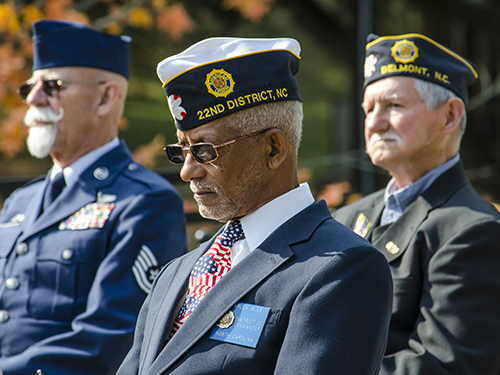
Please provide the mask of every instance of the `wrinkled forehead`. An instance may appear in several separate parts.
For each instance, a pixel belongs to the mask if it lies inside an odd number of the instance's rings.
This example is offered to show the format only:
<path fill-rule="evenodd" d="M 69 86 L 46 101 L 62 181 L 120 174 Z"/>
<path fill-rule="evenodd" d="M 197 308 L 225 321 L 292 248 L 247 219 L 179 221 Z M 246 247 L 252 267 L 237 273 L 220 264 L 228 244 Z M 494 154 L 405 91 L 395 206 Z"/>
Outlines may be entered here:
<path fill-rule="evenodd" d="M 205 124 L 189 130 L 183 130 L 177 129 L 176 134 L 179 141 L 186 142 L 192 144 L 205 142 L 212 143 L 218 143 L 239 135 L 239 134 L 234 128 L 230 127 L 227 121 L 223 118 L 221 119 L 217 119 Z"/>

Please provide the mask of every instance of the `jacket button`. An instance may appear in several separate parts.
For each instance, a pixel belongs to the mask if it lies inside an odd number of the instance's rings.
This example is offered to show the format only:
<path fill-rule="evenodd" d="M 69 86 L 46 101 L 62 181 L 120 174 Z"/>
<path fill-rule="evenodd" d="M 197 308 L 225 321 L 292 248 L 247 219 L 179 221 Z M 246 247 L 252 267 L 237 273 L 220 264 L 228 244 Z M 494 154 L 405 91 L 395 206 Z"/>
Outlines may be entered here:
<path fill-rule="evenodd" d="M 67 249 L 62 252 L 62 258 L 65 260 L 71 260 L 73 257 L 73 251 L 69 249 Z"/>
<path fill-rule="evenodd" d="M 27 254 L 29 250 L 28 245 L 25 243 L 19 243 L 16 247 L 16 253 L 21 256 Z"/>
<path fill-rule="evenodd" d="M 7 321 L 10 317 L 7 310 L 0 310 L 0 323 L 3 323 Z"/>
<path fill-rule="evenodd" d="M 18 279 L 15 277 L 11 277 L 6 280 L 6 287 L 11 290 L 15 290 L 19 288 L 20 287 L 20 283 Z"/>

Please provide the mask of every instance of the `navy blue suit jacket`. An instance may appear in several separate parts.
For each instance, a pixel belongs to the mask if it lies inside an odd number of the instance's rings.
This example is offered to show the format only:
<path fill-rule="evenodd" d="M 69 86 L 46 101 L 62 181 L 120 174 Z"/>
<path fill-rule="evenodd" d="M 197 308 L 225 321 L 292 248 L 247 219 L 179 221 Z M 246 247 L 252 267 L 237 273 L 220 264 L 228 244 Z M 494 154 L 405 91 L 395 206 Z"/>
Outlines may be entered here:
<path fill-rule="evenodd" d="M 259 375 L 272 374 L 342 374 L 377 374 L 385 348 L 392 301 L 392 284 L 388 264 L 382 255 L 366 241 L 332 219 L 324 201 L 310 206 L 279 227 L 255 250 L 226 274 L 207 294 L 181 328 L 162 350 L 162 345 L 171 328 L 181 302 L 184 298 L 191 269 L 200 256 L 210 247 L 213 239 L 185 256 L 174 260 L 162 271 L 144 305 L 139 316 L 133 347 L 118 371 L 118 375 L 203 374 Z M 239 302 L 271 308 L 256 348 L 221 342 L 208 338 L 212 329 L 226 312 Z"/>
<path fill-rule="evenodd" d="M 32 375 L 40 368 L 44 374 L 113 374 L 132 344 L 133 331 L 139 309 L 151 287 L 152 281 L 164 264 L 186 252 L 185 221 L 181 197 L 164 178 L 133 162 L 125 144 L 121 143 L 87 169 L 73 186 L 66 188 L 52 205 L 39 216 L 46 180 L 41 179 L 17 190 L 7 199 L 0 216 L 0 365 L 6 375 Z"/>

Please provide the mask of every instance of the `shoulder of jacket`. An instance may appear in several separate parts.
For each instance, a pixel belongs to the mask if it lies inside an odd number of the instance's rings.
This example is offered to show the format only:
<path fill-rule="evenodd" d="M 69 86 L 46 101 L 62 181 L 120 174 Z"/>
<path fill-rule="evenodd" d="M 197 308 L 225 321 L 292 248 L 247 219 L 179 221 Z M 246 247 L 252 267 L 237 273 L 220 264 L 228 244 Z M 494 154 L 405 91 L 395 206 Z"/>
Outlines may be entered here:
<path fill-rule="evenodd" d="M 173 188 L 173 186 L 167 179 L 155 172 L 134 161 L 130 161 L 121 172 L 122 175 L 127 178 L 155 190 L 163 190 L 167 189 L 169 190 Z"/>

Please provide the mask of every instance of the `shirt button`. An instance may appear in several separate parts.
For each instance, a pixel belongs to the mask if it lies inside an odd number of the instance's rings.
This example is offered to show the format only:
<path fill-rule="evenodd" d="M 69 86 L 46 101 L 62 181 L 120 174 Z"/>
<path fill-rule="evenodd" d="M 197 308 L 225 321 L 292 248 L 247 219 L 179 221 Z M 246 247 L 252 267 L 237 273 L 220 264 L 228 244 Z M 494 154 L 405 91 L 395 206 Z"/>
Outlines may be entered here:
<path fill-rule="evenodd" d="M 6 286 L 8 289 L 15 290 L 19 288 L 20 284 L 19 280 L 15 277 L 11 277 L 6 280 Z"/>
<path fill-rule="evenodd" d="M 7 310 L 0 310 L 0 323 L 3 323 L 7 321 L 10 317 Z"/>
<path fill-rule="evenodd" d="M 27 254 L 29 250 L 28 245 L 25 243 L 19 243 L 16 248 L 16 253 L 21 256 Z"/>
<path fill-rule="evenodd" d="M 65 260 L 71 260 L 73 258 L 73 254 L 72 250 L 68 249 L 67 249 L 62 252 L 62 258 Z"/>
<path fill-rule="evenodd" d="M 128 165 L 128 169 L 131 171 L 135 171 L 139 168 L 137 164 L 133 163 L 131 163 Z"/>

